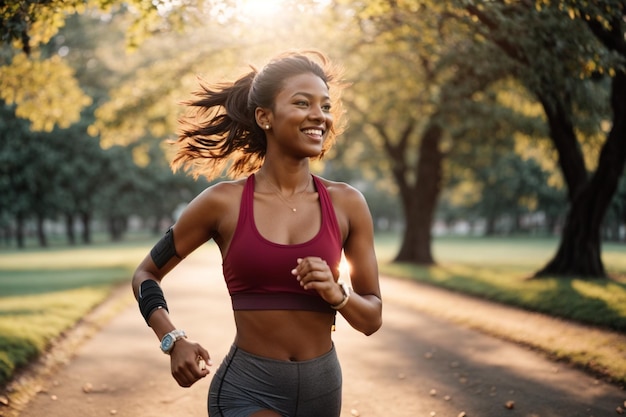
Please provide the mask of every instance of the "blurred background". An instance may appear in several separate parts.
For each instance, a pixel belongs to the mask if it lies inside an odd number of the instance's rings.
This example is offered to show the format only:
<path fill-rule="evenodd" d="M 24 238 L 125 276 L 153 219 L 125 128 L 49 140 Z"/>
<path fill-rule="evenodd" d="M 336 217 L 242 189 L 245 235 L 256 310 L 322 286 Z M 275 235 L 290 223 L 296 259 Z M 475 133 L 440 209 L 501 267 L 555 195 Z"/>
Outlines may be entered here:
<path fill-rule="evenodd" d="M 349 125 L 329 156 L 313 168 L 322 176 L 356 185 L 367 197 L 378 233 L 395 233 L 399 243 L 393 259 L 425 265 L 436 262 L 431 248 L 433 236 L 456 235 L 493 236 L 551 236 L 560 240 L 554 259 L 537 273 L 605 276 L 600 247 L 603 241 L 626 242 L 626 144 L 624 6 L 623 1 L 538 1 L 298 0 L 85 0 L 4 1 L 0 8 L 2 44 L 0 60 L 0 248 L 90 244 L 94 239 L 123 240 L 133 233 L 161 234 L 174 220 L 177 212 L 209 183 L 170 170 L 167 140 L 175 137 L 177 119 L 200 78 L 213 82 L 231 81 L 252 66 L 260 67 L 275 54 L 288 49 L 319 49 L 344 68 L 349 87 L 342 96 Z"/>

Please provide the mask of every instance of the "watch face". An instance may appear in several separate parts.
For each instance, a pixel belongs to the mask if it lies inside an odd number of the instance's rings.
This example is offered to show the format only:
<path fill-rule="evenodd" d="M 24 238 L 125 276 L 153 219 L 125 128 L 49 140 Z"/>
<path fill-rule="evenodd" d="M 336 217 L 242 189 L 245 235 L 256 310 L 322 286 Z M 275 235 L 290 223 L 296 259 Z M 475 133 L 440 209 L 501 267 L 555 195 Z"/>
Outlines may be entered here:
<path fill-rule="evenodd" d="M 171 348 L 172 347 L 174 342 L 174 338 L 169 334 L 167 334 L 163 339 L 161 343 L 161 348 L 164 352 L 168 352 Z"/>

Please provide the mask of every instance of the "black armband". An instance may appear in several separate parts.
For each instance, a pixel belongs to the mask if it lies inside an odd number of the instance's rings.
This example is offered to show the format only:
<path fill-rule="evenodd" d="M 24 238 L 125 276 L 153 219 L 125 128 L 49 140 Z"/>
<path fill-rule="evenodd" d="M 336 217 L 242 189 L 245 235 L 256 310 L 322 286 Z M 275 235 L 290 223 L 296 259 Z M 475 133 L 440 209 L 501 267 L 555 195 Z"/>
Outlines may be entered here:
<path fill-rule="evenodd" d="M 182 259 L 177 253 L 174 244 L 173 230 L 170 228 L 151 250 L 150 254 L 153 261 L 159 270 L 166 265 L 169 260 L 175 257 Z"/>
<path fill-rule="evenodd" d="M 153 312 L 160 308 L 162 308 L 169 312 L 162 289 L 157 282 L 151 279 L 147 279 L 140 284 L 138 302 L 140 311 L 149 327 L 150 326 L 148 322 L 150 317 Z"/>

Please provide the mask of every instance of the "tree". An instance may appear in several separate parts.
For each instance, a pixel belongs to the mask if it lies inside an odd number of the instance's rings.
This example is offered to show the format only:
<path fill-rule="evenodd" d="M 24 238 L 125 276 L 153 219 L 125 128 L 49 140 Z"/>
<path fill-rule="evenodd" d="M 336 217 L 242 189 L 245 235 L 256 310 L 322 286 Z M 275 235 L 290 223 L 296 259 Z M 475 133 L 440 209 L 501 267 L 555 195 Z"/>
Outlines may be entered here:
<path fill-rule="evenodd" d="M 185 24 L 196 22 L 199 15 L 198 11 L 203 9 L 203 1 L 187 0 L 178 7 L 173 7 L 169 1 L 118 0 L 93 0 L 88 2 L 83 0 L 8 0 L 0 4 L 0 83 L 0 98 L 10 105 L 15 105 L 17 115 L 30 121 L 34 130 L 51 131 L 55 126 L 66 127 L 79 120 L 82 109 L 92 103 L 90 97 L 81 90 L 72 67 L 64 59 L 65 49 L 45 51 L 45 47 L 65 24 L 67 17 L 76 14 L 88 14 L 97 9 L 110 15 L 121 14 L 128 18 L 127 43 L 128 48 L 135 48 L 147 38 L 157 32 L 181 30 Z M 59 112 L 60 107 L 65 111 Z"/>
<path fill-rule="evenodd" d="M 41 1 L 7 1 L 0 6 L 0 36 L 2 40 L 2 49 L 0 49 L 0 99 L 10 105 L 15 105 L 16 116 L 30 120 L 35 130 L 51 131 L 55 125 L 66 127 L 79 119 L 80 110 L 90 103 L 90 98 L 81 91 L 75 79 L 73 69 L 56 53 L 49 55 L 43 53 L 38 47 L 47 43 L 63 24 L 65 13 L 76 10 L 83 2 L 75 0 L 68 2 L 57 0 L 45 0 Z M 60 107 L 65 111 L 59 112 Z"/>
<path fill-rule="evenodd" d="M 34 214 L 35 200 L 29 186 L 46 182 L 51 192 L 44 195 L 52 201 L 45 204 L 39 220 L 64 215 L 68 239 L 76 241 L 73 227 L 79 217 L 83 223 L 83 242 L 91 241 L 90 225 L 94 215 L 107 217 L 112 239 L 122 238 L 128 215 L 139 214 L 147 218 L 154 216 L 154 226 L 159 227 L 159 219 L 170 218 L 175 207 L 189 198 L 207 183 L 192 181 L 182 175 L 172 175 L 157 144 L 172 136 L 180 108 L 177 103 L 197 87 L 197 76 L 215 68 L 217 72 L 212 77 L 223 76 L 232 66 L 245 64 L 244 52 L 249 57 L 262 56 L 270 51 L 275 22 L 266 21 L 255 27 L 260 37 L 223 36 L 223 28 L 216 23 L 217 32 L 207 28 L 207 22 L 229 22 L 240 17 L 226 13 L 223 7 L 230 5 L 230 1 L 214 0 L 207 2 L 188 1 L 175 7 L 170 2 L 120 1 L 95 1 L 96 8 L 85 7 L 82 1 L 62 2 L 51 0 L 2 3 L 0 10 L 3 25 L 0 31 L 4 43 L 0 56 L 0 67 L 7 90 L 18 94 L 10 97 L 11 120 L 25 130 L 13 130 L 16 150 L 0 156 L 14 161 L 6 167 L 13 170 L 6 178 L 25 179 L 22 183 L 0 181 L 14 192 L 23 185 L 15 197 L 23 199 L 24 211 L 19 213 L 18 224 L 25 224 Z M 19 143 L 31 137 L 43 142 L 29 141 L 35 153 L 38 146 L 50 151 L 42 154 L 29 165 L 23 160 L 24 175 L 16 175 L 15 157 Z M 35 180 L 31 171 L 50 166 L 44 157 L 57 157 L 55 169 Z M 37 98 L 38 111 L 28 104 L 33 92 L 50 95 L 48 99 Z M 139 52 L 123 58 L 124 25 L 126 25 L 126 44 Z M 17 206 L 2 212 L 4 221 L 14 220 Z M 32 130 L 44 129 L 46 134 L 35 134 L 15 114 L 29 119 Z M 200 22 L 205 29 L 199 34 L 189 32 L 198 28 Z M 98 142 L 109 148 L 110 152 L 101 152 Z M 38 78 L 33 78 L 33 69 L 47 69 L 38 73 Z M 166 189 L 170 191 L 170 199 L 161 198 Z M 262 47 L 250 48 L 251 43 L 266 44 Z M 96 123 L 93 117 L 97 107 L 99 119 Z M 311 20 L 317 17 L 303 14 L 303 18 Z M 301 32 L 312 25 L 299 25 Z M 88 125 L 94 140 L 86 135 Z M 44 74 L 50 84 L 42 84 Z M 294 8 L 304 5 L 291 2 Z M 191 30 L 180 35 L 182 28 Z M 122 150 L 119 144 L 130 145 Z M 29 85 L 20 84 L 25 78 Z M 280 30 L 289 31 L 289 25 Z M 74 117 L 80 113 L 80 121 Z"/>
<path fill-rule="evenodd" d="M 518 63 L 517 75 L 542 104 L 549 124 L 550 136 L 559 155 L 560 167 L 567 185 L 570 208 L 558 250 L 554 258 L 535 276 L 558 275 L 593 277 L 606 277 L 601 258 L 600 228 L 626 162 L 626 110 L 626 74 L 624 63 L 626 58 L 625 23 L 626 6 L 619 2 L 604 1 L 592 3 L 573 1 L 569 2 L 553 2 L 537 12 L 534 4 L 527 2 L 511 4 L 492 2 L 466 5 L 467 10 L 480 21 L 483 26 L 480 32 L 490 42 L 496 45 L 509 57 Z M 585 160 L 576 134 L 575 117 L 577 105 L 584 108 L 579 95 L 581 91 L 603 81 L 610 83 L 610 107 L 612 114 L 612 125 L 600 152 L 596 169 L 590 177 L 587 171 Z M 529 42 L 528 34 L 532 34 L 539 42 Z"/>
<path fill-rule="evenodd" d="M 31 141 L 22 139 L 31 135 L 27 123 L 15 117 L 14 108 L 0 104 L 0 135 L 4 138 L 0 142 L 0 192 L 3 197 L 0 201 L 0 211 L 8 229 L 10 228 L 11 220 L 15 219 L 15 230 L 8 230 L 7 235 L 14 234 L 19 248 L 24 246 L 24 229 L 30 206 L 29 201 L 30 195 L 29 188 L 30 180 L 29 175 L 33 173 L 29 168 L 30 160 L 29 156 Z"/>
<path fill-rule="evenodd" d="M 560 245 L 556 255 L 537 275 L 540 276 L 553 274 L 580 275 L 592 277 L 602 277 L 606 276 L 601 257 L 601 239 L 600 228 L 613 196 L 617 189 L 626 161 L 626 75 L 626 5 L 622 2 L 612 2 L 604 1 L 591 4 L 580 2 L 571 2 L 576 17 L 583 20 L 598 41 L 604 46 L 605 50 L 598 48 L 600 53 L 617 54 L 618 60 L 609 59 L 607 63 L 601 62 L 599 67 L 603 69 L 603 64 L 608 64 L 606 69 L 611 83 L 610 105 L 612 112 L 612 127 L 608 133 L 598 160 L 597 169 L 589 179 L 579 184 L 574 184 L 574 194 Z"/>
<path fill-rule="evenodd" d="M 441 163 L 443 156 L 440 145 L 444 132 L 433 116 L 436 112 L 438 100 L 428 84 L 440 84 L 445 75 L 434 70 L 438 56 L 426 50 L 436 43 L 430 39 L 438 22 L 436 15 L 425 12 L 430 18 L 417 21 L 411 17 L 417 12 L 417 4 L 401 6 L 391 2 L 378 1 L 356 5 L 352 2 L 339 2 L 337 10 L 340 15 L 351 15 L 341 8 L 360 11 L 354 14 L 355 23 L 351 26 L 359 30 L 345 33 L 351 35 L 346 46 L 347 67 L 352 69 L 355 82 L 345 97 L 352 114 L 350 131 L 345 134 L 359 140 L 347 140 L 355 149 L 363 138 L 368 138 L 371 145 L 370 152 L 359 149 L 364 158 L 371 158 L 373 164 L 385 166 L 391 173 L 395 187 L 398 191 L 405 221 L 404 233 L 401 248 L 395 260 L 425 263 L 433 263 L 433 258 L 430 249 L 430 232 L 434 210 L 441 185 Z M 433 43 L 415 43 L 417 33 L 421 33 Z M 385 162 L 381 161 L 381 155 L 386 155 Z"/>
<path fill-rule="evenodd" d="M 382 0 L 367 3 L 356 16 L 360 32 L 353 35 L 348 48 L 354 58 L 348 64 L 358 72 L 358 79 L 347 98 L 352 111 L 357 110 L 360 132 L 371 139 L 375 163 L 380 164 L 380 155 L 385 154 L 402 202 L 405 224 L 403 240 L 395 261 L 429 264 L 434 262 L 431 250 L 431 231 L 438 199 L 445 181 L 445 160 L 452 154 L 457 143 L 474 143 L 467 140 L 497 142 L 502 135 L 495 135 L 487 128 L 493 126 L 491 115 L 485 112 L 485 105 L 477 99 L 481 92 L 506 75 L 510 63 L 493 60 L 493 48 L 478 47 L 470 38 L 470 31 L 449 15 L 444 6 L 435 2 L 395 2 Z M 501 112 L 500 122 L 514 124 L 513 119 L 522 117 L 510 112 Z M 354 2 L 346 2 L 348 7 L 356 7 Z M 479 129 L 482 134 L 469 135 Z"/>

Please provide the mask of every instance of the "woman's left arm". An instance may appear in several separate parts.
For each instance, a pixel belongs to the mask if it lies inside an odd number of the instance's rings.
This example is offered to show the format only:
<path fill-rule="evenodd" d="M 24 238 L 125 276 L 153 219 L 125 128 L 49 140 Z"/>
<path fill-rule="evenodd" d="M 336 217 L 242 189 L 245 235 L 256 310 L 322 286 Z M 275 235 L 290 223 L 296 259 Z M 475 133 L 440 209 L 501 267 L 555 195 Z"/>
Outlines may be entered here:
<path fill-rule="evenodd" d="M 374 235 L 372 218 L 367 203 L 359 191 L 345 184 L 346 189 L 340 193 L 341 198 L 335 200 L 341 213 L 342 220 L 347 223 L 347 233 L 344 244 L 344 251 L 346 259 L 350 266 L 350 283 L 353 290 L 347 303 L 339 311 L 352 326 L 366 335 L 370 335 L 377 331 L 382 325 L 382 301 L 379 283 L 378 266 L 374 246 Z"/>
<path fill-rule="evenodd" d="M 360 192 L 346 184 L 332 183 L 332 190 L 331 196 L 344 241 L 343 248 L 346 259 L 350 265 L 349 277 L 342 277 L 322 259 L 318 257 L 308 257 L 298 260 L 292 273 L 304 288 L 316 290 L 322 298 L 341 313 L 351 326 L 366 335 L 371 335 L 382 326 L 382 303 L 379 285 L 378 268 L 373 239 L 373 223 L 366 201 Z M 339 278 L 352 285 L 352 291 L 348 298 L 338 283 Z"/>

